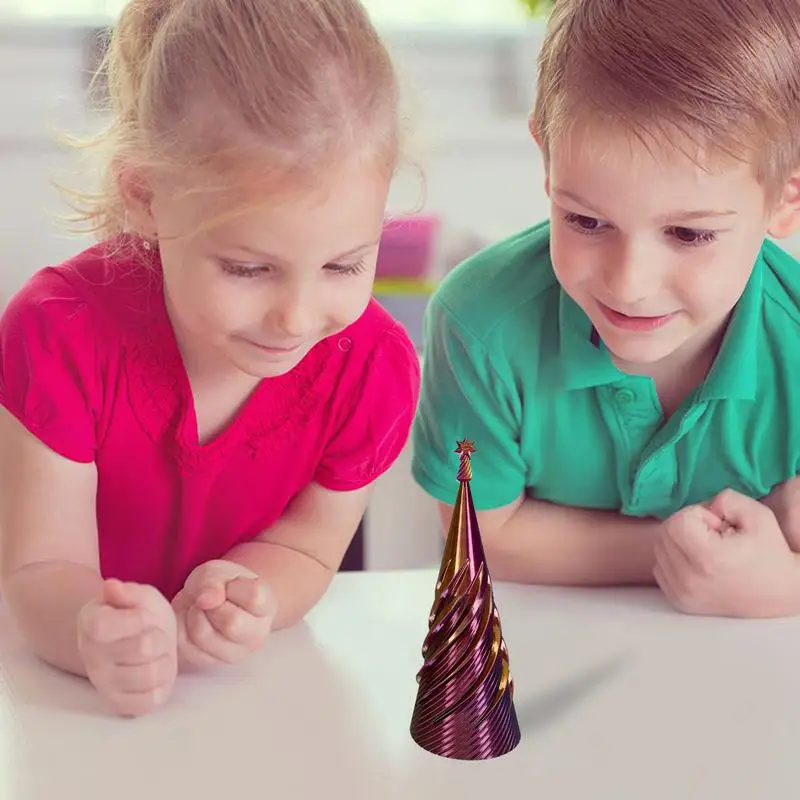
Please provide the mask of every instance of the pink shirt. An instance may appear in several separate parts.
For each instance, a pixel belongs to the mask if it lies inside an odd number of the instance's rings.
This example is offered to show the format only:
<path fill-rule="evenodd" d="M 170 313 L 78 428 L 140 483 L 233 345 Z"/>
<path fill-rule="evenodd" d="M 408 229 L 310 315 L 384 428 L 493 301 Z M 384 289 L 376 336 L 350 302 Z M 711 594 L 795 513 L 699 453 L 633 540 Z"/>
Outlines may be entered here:
<path fill-rule="evenodd" d="M 417 403 L 420 376 L 418 356 L 405 331 L 373 300 L 355 324 L 316 345 L 296 368 L 284 376 L 263 380 L 231 425 L 213 441 L 199 445 L 189 382 L 165 307 L 157 257 L 149 266 L 130 258 L 108 257 L 100 244 L 60 266 L 42 270 L 12 299 L 0 322 L 0 402 L 48 447 L 74 462 L 96 462 L 98 473 L 97 517 L 102 575 L 154 585 L 171 599 L 195 567 L 256 536 L 278 520 L 293 496 L 312 481 L 337 492 L 356 489 L 371 483 L 393 463 L 406 442 Z"/>

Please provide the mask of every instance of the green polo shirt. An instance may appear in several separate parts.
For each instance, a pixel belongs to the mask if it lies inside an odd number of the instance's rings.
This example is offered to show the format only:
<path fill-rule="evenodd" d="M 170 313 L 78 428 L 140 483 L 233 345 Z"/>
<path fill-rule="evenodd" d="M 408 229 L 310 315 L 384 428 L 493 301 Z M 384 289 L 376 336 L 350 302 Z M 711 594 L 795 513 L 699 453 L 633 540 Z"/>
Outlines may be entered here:
<path fill-rule="evenodd" d="M 562 505 L 616 510 L 628 515 L 665 517 L 688 504 L 705 501 L 726 487 L 759 498 L 800 471 L 800 264 L 771 241 L 765 241 L 746 288 L 735 309 L 719 353 L 706 379 L 665 423 L 652 379 L 619 372 L 602 343 L 593 343 L 591 320 L 559 287 L 549 257 L 549 223 L 543 223 L 492 246 L 464 262 L 445 278 L 429 304 L 425 321 L 422 394 L 413 432 L 413 475 L 422 488 L 440 501 L 453 503 L 457 488 L 456 441 L 466 437 L 475 441 L 472 490 L 477 509 L 490 509 L 510 503 L 524 491 L 530 496 Z"/>

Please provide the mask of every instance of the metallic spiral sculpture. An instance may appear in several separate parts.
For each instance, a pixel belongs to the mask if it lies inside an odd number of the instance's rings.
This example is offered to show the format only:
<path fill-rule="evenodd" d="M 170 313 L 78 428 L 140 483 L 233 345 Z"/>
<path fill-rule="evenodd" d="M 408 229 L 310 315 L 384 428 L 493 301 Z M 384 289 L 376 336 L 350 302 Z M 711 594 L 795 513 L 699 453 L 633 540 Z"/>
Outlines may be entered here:
<path fill-rule="evenodd" d="M 460 455 L 459 488 L 435 591 L 435 599 L 429 619 L 429 631 L 422 648 L 424 663 L 417 676 L 418 692 L 411 724 L 411 735 L 419 746 L 439 756 L 467 760 L 491 759 L 506 754 L 517 746 L 521 737 L 513 701 L 513 684 L 509 669 L 509 659 L 494 598 L 469 484 L 472 478 L 471 458 L 475 445 L 464 438 L 454 451 Z"/>

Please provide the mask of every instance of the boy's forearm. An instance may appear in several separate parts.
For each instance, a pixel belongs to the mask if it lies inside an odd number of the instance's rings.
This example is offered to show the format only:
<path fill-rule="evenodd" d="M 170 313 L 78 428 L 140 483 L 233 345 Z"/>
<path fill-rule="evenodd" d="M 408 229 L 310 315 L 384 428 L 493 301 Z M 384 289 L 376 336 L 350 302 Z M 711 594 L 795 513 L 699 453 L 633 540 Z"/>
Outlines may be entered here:
<path fill-rule="evenodd" d="M 86 670 L 78 648 L 77 621 L 80 610 L 87 603 L 102 596 L 103 582 L 97 571 L 82 565 L 65 562 L 48 562 L 28 565 L 4 577 L 1 590 L 4 604 L 33 651 L 41 658 L 59 669 L 85 677 Z"/>
<path fill-rule="evenodd" d="M 532 499 L 526 499 L 512 517 L 484 544 L 493 579 L 525 583 L 583 586 L 654 584 L 654 547 L 660 526 L 658 520 L 627 517 L 614 512 L 590 510 L 556 505 Z"/>
<path fill-rule="evenodd" d="M 302 619 L 305 615 L 321 598 L 327 589 L 335 573 L 307 554 L 282 545 L 257 540 L 234 547 L 224 558 L 237 563 L 261 576 L 274 593 L 278 602 L 278 610 L 273 625 L 274 630 L 291 626 Z"/>
<path fill-rule="evenodd" d="M 793 568 L 790 572 L 788 580 L 782 588 L 778 590 L 776 598 L 768 616 L 774 616 L 792 617 L 800 615 L 800 556 L 797 552 L 793 551 L 792 556 L 792 564 Z"/>

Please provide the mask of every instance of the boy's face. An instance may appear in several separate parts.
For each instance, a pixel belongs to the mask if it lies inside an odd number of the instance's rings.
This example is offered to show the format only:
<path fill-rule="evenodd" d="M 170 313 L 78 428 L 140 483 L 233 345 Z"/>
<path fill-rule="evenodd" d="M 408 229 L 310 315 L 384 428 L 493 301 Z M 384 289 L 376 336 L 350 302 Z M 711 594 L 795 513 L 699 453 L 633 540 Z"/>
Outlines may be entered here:
<path fill-rule="evenodd" d="M 717 335 L 743 291 L 773 217 L 766 203 L 765 193 L 748 164 L 732 163 L 706 171 L 678 151 L 667 147 L 661 152 L 623 134 L 576 131 L 550 147 L 547 189 L 552 205 L 551 253 L 556 275 L 564 290 L 580 305 L 617 361 L 630 365 L 651 365 L 683 348 L 692 353 L 692 342 L 708 342 Z"/>

